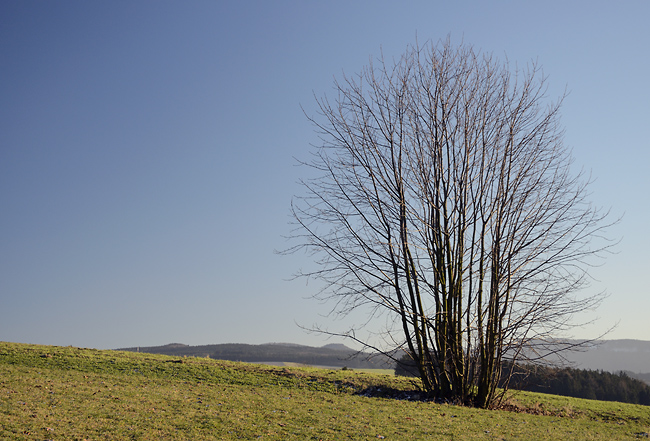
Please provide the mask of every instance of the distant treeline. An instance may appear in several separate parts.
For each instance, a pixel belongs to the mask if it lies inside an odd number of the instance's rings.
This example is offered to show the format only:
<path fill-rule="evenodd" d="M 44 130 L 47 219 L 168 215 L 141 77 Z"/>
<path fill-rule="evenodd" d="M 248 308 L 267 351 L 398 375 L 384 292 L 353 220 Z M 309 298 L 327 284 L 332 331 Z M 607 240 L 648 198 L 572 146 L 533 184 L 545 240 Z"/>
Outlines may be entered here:
<path fill-rule="evenodd" d="M 650 405 L 650 386 L 642 381 L 631 377 L 626 372 L 613 373 L 602 371 L 567 368 L 558 368 L 535 366 L 516 366 L 513 370 L 513 376 L 509 386 L 512 389 L 551 394 L 604 401 L 614 401 L 645 405 Z M 412 361 L 408 356 L 404 356 L 396 366 L 395 375 L 412 376 L 417 376 L 417 369 Z M 509 371 L 508 366 L 504 366 L 504 371 Z"/>
<path fill-rule="evenodd" d="M 358 352 L 343 345 L 327 345 L 319 348 L 292 344 L 264 344 L 260 345 L 238 344 L 226 344 L 195 346 L 190 346 L 182 344 L 169 344 L 169 345 L 153 347 L 125 348 L 119 350 L 160 354 L 175 356 L 185 356 L 206 357 L 224 360 L 248 362 L 285 362 L 298 363 L 315 366 L 329 366 L 334 367 L 392 369 L 395 363 L 386 356 Z"/>
<path fill-rule="evenodd" d="M 534 366 L 518 367 L 515 371 L 514 381 L 510 386 L 515 389 L 604 401 L 614 401 L 646 405 L 650 405 L 650 386 L 639 379 L 633 378 L 624 372 L 613 373 L 600 370 L 589 370 L 570 368 L 557 368 Z"/>

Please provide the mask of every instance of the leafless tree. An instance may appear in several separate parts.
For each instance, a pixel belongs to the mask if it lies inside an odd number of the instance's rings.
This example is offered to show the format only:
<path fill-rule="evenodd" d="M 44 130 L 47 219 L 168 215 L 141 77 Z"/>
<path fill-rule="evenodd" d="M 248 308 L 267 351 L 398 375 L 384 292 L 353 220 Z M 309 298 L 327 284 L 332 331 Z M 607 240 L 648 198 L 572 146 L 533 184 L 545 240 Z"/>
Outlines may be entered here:
<path fill-rule="evenodd" d="M 325 296 L 334 300 L 339 314 L 366 305 L 388 312 L 399 326 L 399 341 L 416 362 L 424 389 L 433 396 L 489 408 L 498 398 L 497 386 L 508 374 L 503 365 L 542 353 L 536 345 L 545 344 L 544 353 L 555 350 L 558 332 L 570 328 L 572 315 L 597 305 L 599 295 L 577 296 L 587 281 L 590 259 L 607 249 L 608 241 L 594 246 L 606 226 L 607 214 L 592 206 L 587 199 L 588 178 L 572 170 L 572 155 L 563 145 L 563 131 L 558 121 L 562 99 L 548 102 L 545 79 L 536 63 L 513 73 L 507 64 L 465 45 L 455 47 L 448 41 L 409 47 L 401 58 L 389 64 L 382 59 L 371 64 L 358 75 L 335 82 L 337 97 L 317 99 L 319 114 L 311 118 L 322 139 L 309 164 L 318 176 L 304 182 L 305 194 L 295 199 L 291 209 L 297 225 L 295 249 L 306 249 L 316 255 L 317 270 L 302 274 L 325 281 Z"/>

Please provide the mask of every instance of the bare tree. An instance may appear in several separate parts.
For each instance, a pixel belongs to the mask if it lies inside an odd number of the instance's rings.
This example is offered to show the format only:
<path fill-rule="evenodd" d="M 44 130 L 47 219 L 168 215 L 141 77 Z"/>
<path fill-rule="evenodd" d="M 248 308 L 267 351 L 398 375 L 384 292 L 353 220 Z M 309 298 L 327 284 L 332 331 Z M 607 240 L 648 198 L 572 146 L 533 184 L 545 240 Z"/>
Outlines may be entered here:
<path fill-rule="evenodd" d="M 599 255 L 608 245 L 594 246 L 594 238 L 602 237 L 606 215 L 586 201 L 588 180 L 581 173 L 573 174 L 571 153 L 563 146 L 559 115 L 562 98 L 555 102 L 547 101 L 545 79 L 536 64 L 511 74 L 509 66 L 468 46 L 453 47 L 450 42 L 409 47 L 401 58 L 391 64 L 379 60 L 354 77 L 335 83 L 336 99 L 318 98 L 319 115 L 311 118 L 322 140 L 309 164 L 319 176 L 303 182 L 306 193 L 295 200 L 292 209 L 297 225 L 295 249 L 307 249 L 317 256 L 317 270 L 304 274 L 325 281 L 324 296 L 335 300 L 337 313 L 346 313 L 365 305 L 387 312 L 394 318 L 401 337 L 394 337 L 415 360 L 425 391 L 437 397 L 489 408 L 497 398 L 497 384 L 509 374 L 501 367 L 541 353 L 535 345 L 546 344 L 545 353 L 553 350 L 558 332 L 569 328 L 574 314 L 597 305 L 600 296 L 577 297 L 585 285 L 590 258 Z"/>

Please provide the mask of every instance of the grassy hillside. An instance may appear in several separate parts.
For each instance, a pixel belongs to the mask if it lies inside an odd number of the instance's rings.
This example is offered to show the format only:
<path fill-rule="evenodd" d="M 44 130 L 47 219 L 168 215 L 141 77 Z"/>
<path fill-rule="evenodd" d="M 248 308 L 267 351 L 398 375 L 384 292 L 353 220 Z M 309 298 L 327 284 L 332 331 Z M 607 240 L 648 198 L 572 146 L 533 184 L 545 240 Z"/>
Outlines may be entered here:
<path fill-rule="evenodd" d="M 176 358 L 158 355 L 7 343 L 0 343 L 0 439 L 18 440 L 187 439 L 199 440 L 224 439 L 295 439 L 299 440 L 378 439 L 520 440 L 542 439 L 610 440 L 615 439 L 646 439 L 650 430 L 650 407 L 610 403 L 520 392 L 510 401 L 509 410 L 490 411 L 404 399 L 418 395 L 409 379 L 352 371 L 338 371 L 309 368 L 277 367 L 220 361 L 202 358 Z"/>

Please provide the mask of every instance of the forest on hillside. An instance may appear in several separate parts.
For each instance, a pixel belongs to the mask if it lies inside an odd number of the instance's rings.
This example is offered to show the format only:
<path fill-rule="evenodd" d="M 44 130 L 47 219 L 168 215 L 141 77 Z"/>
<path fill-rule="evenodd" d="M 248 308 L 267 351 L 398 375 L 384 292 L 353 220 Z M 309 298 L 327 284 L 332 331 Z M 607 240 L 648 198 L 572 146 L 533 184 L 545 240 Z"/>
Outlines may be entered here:
<path fill-rule="evenodd" d="M 604 401 L 616 401 L 650 406 L 650 386 L 641 380 L 631 377 L 625 372 L 612 373 L 600 370 L 590 370 L 570 368 L 560 368 L 524 365 L 512 367 L 512 378 L 508 388 L 513 389 Z M 395 367 L 395 375 L 412 376 L 417 376 L 417 368 L 406 354 Z M 502 372 L 511 372 L 511 366 L 505 365 Z"/>
<path fill-rule="evenodd" d="M 633 378 L 624 372 L 613 373 L 600 370 L 588 370 L 565 367 L 559 368 L 532 366 L 524 366 L 515 368 L 515 376 L 512 387 L 521 390 L 605 401 L 614 401 L 646 405 L 650 405 L 650 386 L 639 379 Z"/>

